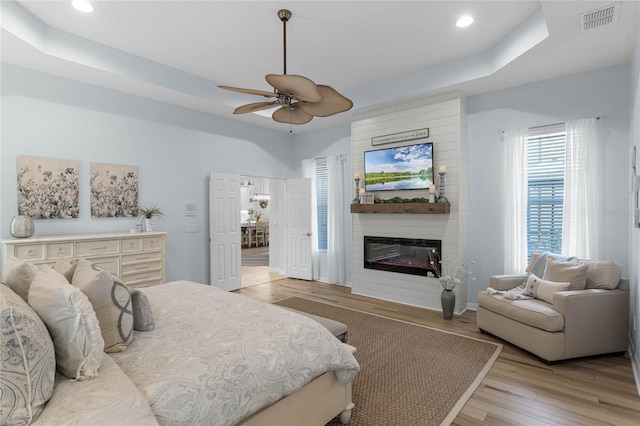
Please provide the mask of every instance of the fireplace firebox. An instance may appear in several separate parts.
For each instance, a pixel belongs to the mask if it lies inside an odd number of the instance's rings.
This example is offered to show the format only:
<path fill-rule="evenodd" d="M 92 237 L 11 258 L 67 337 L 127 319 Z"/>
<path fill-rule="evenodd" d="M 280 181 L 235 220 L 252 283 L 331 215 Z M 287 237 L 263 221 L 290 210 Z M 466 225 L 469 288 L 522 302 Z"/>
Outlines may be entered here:
<path fill-rule="evenodd" d="M 439 277 L 439 270 L 441 258 L 441 240 L 398 238 L 364 236 L 364 268 L 416 275 L 428 276 L 430 272 L 434 277 Z"/>

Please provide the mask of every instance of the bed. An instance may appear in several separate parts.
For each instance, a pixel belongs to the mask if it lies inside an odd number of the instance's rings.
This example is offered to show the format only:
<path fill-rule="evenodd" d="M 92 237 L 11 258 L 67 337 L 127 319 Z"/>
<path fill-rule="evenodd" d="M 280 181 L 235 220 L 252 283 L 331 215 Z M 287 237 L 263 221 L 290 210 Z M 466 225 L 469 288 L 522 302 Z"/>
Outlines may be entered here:
<path fill-rule="evenodd" d="M 152 331 L 135 331 L 130 345 L 122 352 L 105 354 L 97 378 L 84 381 L 73 381 L 56 372 L 53 393 L 34 423 L 39 425 L 76 424 L 245 425 L 323 425 L 338 415 L 342 423 L 348 423 L 353 405 L 351 398 L 351 382 L 360 368 L 353 355 L 355 349 L 339 341 L 324 327 L 308 317 L 268 304 L 202 284 L 185 281 L 176 281 L 139 290 L 150 304 L 153 324 Z M 8 288 L 2 286 L 3 313 L 11 296 Z"/>

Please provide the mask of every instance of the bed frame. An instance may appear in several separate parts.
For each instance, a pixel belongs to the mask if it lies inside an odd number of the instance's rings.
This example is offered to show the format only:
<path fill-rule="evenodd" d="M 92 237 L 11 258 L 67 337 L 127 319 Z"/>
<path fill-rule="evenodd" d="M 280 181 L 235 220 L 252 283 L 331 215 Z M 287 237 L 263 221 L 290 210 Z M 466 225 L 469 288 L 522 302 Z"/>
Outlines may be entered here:
<path fill-rule="evenodd" d="M 330 371 L 316 378 L 297 391 L 266 407 L 240 422 L 239 425 L 246 426 L 271 426 L 275 425 L 284 426 L 315 425 L 323 426 L 337 416 L 342 424 L 348 424 L 351 418 L 351 412 L 354 407 L 352 400 L 352 386 L 350 382 L 344 387 L 338 382 L 335 373 Z M 356 347 L 345 344 L 355 354 Z"/>

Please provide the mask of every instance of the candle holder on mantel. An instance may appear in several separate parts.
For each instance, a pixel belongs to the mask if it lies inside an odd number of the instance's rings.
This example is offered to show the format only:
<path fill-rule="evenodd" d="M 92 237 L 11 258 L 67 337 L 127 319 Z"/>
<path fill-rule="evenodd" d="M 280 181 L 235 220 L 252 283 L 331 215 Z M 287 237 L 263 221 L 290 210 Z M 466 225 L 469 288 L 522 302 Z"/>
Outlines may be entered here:
<path fill-rule="evenodd" d="M 352 202 L 354 204 L 361 204 L 359 186 L 360 178 L 361 177 L 357 176 L 355 178 L 354 176 L 355 186 L 355 196 Z"/>
<path fill-rule="evenodd" d="M 439 196 L 437 202 L 440 203 L 448 203 L 448 201 L 444 194 L 445 194 L 445 178 L 446 172 L 444 171 L 440 171 L 439 173 L 440 179 Z"/>

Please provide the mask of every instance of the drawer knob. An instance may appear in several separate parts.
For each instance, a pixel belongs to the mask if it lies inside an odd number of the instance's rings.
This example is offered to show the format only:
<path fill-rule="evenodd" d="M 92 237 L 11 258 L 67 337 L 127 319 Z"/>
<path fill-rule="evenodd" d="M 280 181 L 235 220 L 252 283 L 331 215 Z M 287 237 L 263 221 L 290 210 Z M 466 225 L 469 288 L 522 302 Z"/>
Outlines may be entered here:
<path fill-rule="evenodd" d="M 34 254 L 34 253 L 33 249 L 28 249 L 27 251 L 27 255 L 29 256 L 33 256 Z"/>
<path fill-rule="evenodd" d="M 106 250 L 107 248 L 107 246 L 103 246 L 99 247 L 93 247 L 89 250 Z"/>
<path fill-rule="evenodd" d="M 64 253 L 64 249 L 61 247 L 60 246 L 57 250 L 58 255 L 59 254 L 63 254 Z"/>
<path fill-rule="evenodd" d="M 151 245 L 149 246 L 153 246 L 154 245 L 154 241 L 152 239 L 149 244 Z"/>

